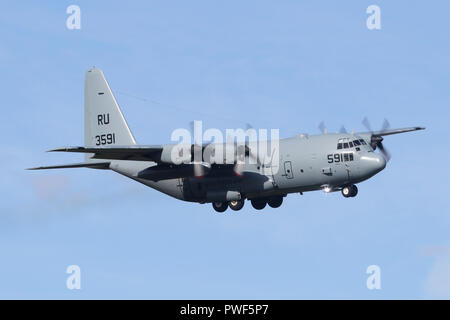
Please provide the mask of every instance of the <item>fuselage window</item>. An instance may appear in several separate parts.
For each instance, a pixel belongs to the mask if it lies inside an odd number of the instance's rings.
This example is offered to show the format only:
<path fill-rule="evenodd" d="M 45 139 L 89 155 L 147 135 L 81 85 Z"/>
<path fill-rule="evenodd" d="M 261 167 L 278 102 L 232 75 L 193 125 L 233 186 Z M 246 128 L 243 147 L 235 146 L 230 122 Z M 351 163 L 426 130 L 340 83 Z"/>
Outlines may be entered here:
<path fill-rule="evenodd" d="M 353 142 L 355 146 L 358 146 L 362 144 L 358 141 L 358 140 L 354 140 Z"/>
<path fill-rule="evenodd" d="M 366 145 L 366 142 L 362 139 L 358 140 L 360 141 L 362 145 Z"/>
<path fill-rule="evenodd" d="M 349 154 L 348 153 L 344 153 L 344 161 L 349 161 Z"/>
<path fill-rule="evenodd" d="M 349 156 L 349 160 L 351 161 L 355 160 L 354 159 L 353 153 L 350 153 Z"/>
<path fill-rule="evenodd" d="M 344 143 L 344 149 L 349 148 L 349 144 L 348 143 Z"/>
<path fill-rule="evenodd" d="M 337 148 L 338 149 L 342 149 L 342 143 L 338 143 Z"/>
<path fill-rule="evenodd" d="M 353 144 L 350 140 L 349 144 L 350 148 L 353 148 Z"/>

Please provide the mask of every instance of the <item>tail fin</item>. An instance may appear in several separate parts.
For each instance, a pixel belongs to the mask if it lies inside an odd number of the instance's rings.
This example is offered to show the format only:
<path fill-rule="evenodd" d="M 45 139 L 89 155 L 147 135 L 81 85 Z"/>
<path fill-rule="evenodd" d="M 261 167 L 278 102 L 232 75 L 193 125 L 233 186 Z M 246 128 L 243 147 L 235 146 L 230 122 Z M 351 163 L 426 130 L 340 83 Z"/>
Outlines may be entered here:
<path fill-rule="evenodd" d="M 84 140 L 85 146 L 95 146 L 100 147 L 112 145 L 136 145 L 136 142 L 117 103 L 117 102 L 101 70 L 96 68 L 87 70 L 85 80 L 84 133 Z M 89 158 L 88 154 L 85 158 Z"/>

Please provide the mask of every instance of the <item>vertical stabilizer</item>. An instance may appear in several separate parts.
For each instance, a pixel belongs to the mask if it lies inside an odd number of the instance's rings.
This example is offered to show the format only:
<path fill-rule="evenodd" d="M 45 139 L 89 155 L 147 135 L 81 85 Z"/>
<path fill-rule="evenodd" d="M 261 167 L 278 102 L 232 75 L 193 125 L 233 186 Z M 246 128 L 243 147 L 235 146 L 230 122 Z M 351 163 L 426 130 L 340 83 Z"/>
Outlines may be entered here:
<path fill-rule="evenodd" d="M 85 146 L 108 147 L 106 146 L 117 145 L 123 146 L 128 145 L 135 145 L 136 142 L 117 103 L 117 102 L 101 70 L 96 68 L 86 71 L 85 84 L 84 121 L 84 142 Z M 89 158 L 88 154 L 85 158 Z"/>

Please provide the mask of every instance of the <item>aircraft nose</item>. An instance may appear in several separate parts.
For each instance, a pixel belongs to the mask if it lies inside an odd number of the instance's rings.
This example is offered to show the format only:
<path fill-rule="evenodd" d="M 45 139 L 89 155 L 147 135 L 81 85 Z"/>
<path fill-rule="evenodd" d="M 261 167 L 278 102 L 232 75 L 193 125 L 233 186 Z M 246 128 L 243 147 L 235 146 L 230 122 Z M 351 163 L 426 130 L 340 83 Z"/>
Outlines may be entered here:
<path fill-rule="evenodd" d="M 363 160 L 363 170 L 368 174 L 366 175 L 371 176 L 379 172 L 384 169 L 386 165 L 386 161 L 384 157 L 381 155 L 377 153 L 373 152 L 370 153 L 365 155 L 361 157 L 361 160 Z"/>
<path fill-rule="evenodd" d="M 386 160 L 382 155 L 375 153 L 374 154 L 374 165 L 376 168 L 377 172 L 381 171 L 382 170 L 386 167 Z"/>

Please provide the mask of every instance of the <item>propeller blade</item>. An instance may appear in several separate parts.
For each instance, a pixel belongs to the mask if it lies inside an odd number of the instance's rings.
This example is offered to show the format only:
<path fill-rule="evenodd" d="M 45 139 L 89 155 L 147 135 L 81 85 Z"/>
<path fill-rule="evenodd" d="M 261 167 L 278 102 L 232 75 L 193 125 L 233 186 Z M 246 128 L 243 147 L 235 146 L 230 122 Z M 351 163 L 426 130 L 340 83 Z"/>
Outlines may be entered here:
<path fill-rule="evenodd" d="M 387 119 L 385 118 L 383 123 L 381 131 L 385 131 L 389 129 L 390 127 L 390 125 Z"/>
<path fill-rule="evenodd" d="M 385 158 L 387 162 L 390 160 L 391 156 L 390 154 L 387 150 L 383 145 L 381 141 L 377 143 L 377 146 Z"/>
<path fill-rule="evenodd" d="M 234 173 L 238 176 L 242 176 L 244 168 L 244 164 L 242 163 L 236 163 L 233 169 Z"/>
<path fill-rule="evenodd" d="M 258 155 L 259 154 L 255 154 L 250 147 L 246 146 L 248 154 L 249 157 L 255 161 L 258 167 L 262 166 L 261 165 L 261 162 Z"/>
<path fill-rule="evenodd" d="M 194 176 L 198 178 L 200 178 L 204 176 L 205 175 L 205 171 L 202 162 L 202 153 L 203 149 L 201 145 L 196 144 L 192 144 L 191 147 L 192 159 L 194 167 Z"/>
<path fill-rule="evenodd" d="M 241 145 L 237 145 L 236 154 L 236 163 L 234 167 L 234 171 L 236 175 L 241 176 L 242 176 L 244 168 L 246 156 L 247 154 L 249 155 L 248 151 L 248 147 L 247 145 L 243 145 L 239 144 Z"/>
<path fill-rule="evenodd" d="M 321 133 L 326 134 L 327 132 L 327 131 L 324 121 L 321 121 L 319 125 L 318 126 L 319 129 Z"/>
<path fill-rule="evenodd" d="M 371 128 L 371 126 L 367 118 L 368 117 L 365 117 L 362 122 L 362 123 L 367 130 L 371 132 L 374 131 Z"/>
<path fill-rule="evenodd" d="M 244 170 L 245 164 L 245 159 L 247 156 L 256 162 L 257 166 L 260 167 L 261 163 L 257 154 L 254 153 L 247 143 L 244 147 L 246 149 L 242 150 L 239 150 L 237 156 L 239 160 L 235 165 L 233 169 L 237 176 L 242 176 Z"/>
<path fill-rule="evenodd" d="M 194 163 L 194 174 L 196 178 L 200 178 L 204 176 L 204 169 L 201 163 Z"/>
<path fill-rule="evenodd" d="M 191 137 L 193 140 L 193 144 L 198 145 L 203 145 L 202 140 L 202 122 L 198 120 L 194 120 L 196 121 L 190 121 L 189 124 Z"/>

